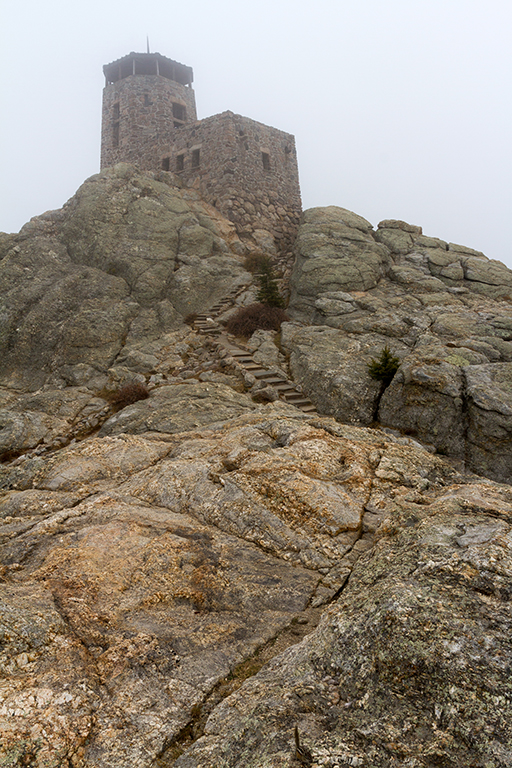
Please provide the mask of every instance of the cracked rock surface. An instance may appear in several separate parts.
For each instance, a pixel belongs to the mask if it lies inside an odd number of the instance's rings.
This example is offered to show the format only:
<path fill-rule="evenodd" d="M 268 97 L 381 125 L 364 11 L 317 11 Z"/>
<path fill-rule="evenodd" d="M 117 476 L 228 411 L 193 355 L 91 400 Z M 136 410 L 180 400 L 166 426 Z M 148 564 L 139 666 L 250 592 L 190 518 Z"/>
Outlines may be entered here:
<path fill-rule="evenodd" d="M 367 425 L 374 421 L 410 434 L 442 453 L 466 463 L 468 469 L 506 483 L 512 476 L 512 272 L 502 264 L 466 247 L 422 235 L 420 227 L 393 220 L 382 221 L 375 232 L 367 221 L 344 209 L 333 207 L 307 210 L 296 243 L 297 258 L 291 278 L 291 298 L 288 313 L 295 321 L 282 327 L 282 348 L 289 353 L 291 372 L 320 412 L 332 415 L 344 422 Z M 379 383 L 369 378 L 367 366 L 387 345 L 402 364 L 383 394 Z"/>
<path fill-rule="evenodd" d="M 5 747 L 26 740 L 42 760 L 68 757 L 73 744 L 87 765 L 147 765 L 189 718 L 193 706 L 222 677 L 298 615 L 315 595 L 321 601 L 341 587 L 352 564 L 346 556 L 363 533 L 364 507 L 372 497 L 370 463 L 381 462 L 380 451 L 406 451 L 376 437 L 366 446 L 356 432 L 345 440 L 299 418 L 272 417 L 271 406 L 264 413 L 242 416 L 210 431 L 90 438 L 45 458 L 37 457 L 4 469 L 2 511 L 3 611 L 3 704 Z M 48 742 L 33 735 L 49 729 L 54 717 L 60 728 Z M 424 481 L 408 463 L 402 467 L 411 483 Z M 434 474 L 441 462 L 428 456 Z M 74 722 L 78 712 L 81 725 L 78 733 Z"/>
<path fill-rule="evenodd" d="M 241 262 L 246 249 L 231 225 L 170 174 L 144 174 L 122 164 L 89 179 L 63 209 L 35 218 L 17 235 L 0 236 L 0 639 L 0 768 L 275 768 L 310 764 L 311 768 L 508 768 L 512 765 L 511 700 L 512 491 L 511 474 L 512 364 L 511 272 L 470 249 L 423 236 L 421 228 L 398 221 L 381 222 L 376 232 L 362 217 L 334 207 L 307 212 L 298 242 L 290 315 L 280 334 L 257 331 L 240 351 L 254 355 L 247 368 L 236 357 L 235 342 L 197 332 L 183 322 L 185 314 L 218 306 L 225 315 L 253 300 L 250 279 Z M 250 372 L 261 365 L 264 374 L 286 376 L 327 415 L 302 412 Z M 387 389 L 369 377 L 366 363 L 387 345 L 401 360 L 400 368 Z M 137 402 L 111 399 L 126 384 L 143 389 Z"/>
<path fill-rule="evenodd" d="M 274 403 L 199 430 L 91 437 L 47 456 L 33 456 L 2 469 L 0 618 L 1 636 L 0 765 L 107 767 L 289 765 L 294 725 L 323 761 L 371 757 L 374 765 L 393 765 L 390 755 L 419 759 L 429 754 L 447 754 L 463 762 L 491 748 L 498 756 L 507 737 L 510 569 L 512 497 L 509 487 L 460 476 L 444 460 L 404 441 L 374 430 L 340 425 L 331 419 L 304 416 L 293 409 Z M 308 613 L 309 606 L 327 606 L 321 624 L 212 709 L 203 735 L 180 755 L 180 736 L 205 699 L 243 663 Z"/>
<path fill-rule="evenodd" d="M 312 753 L 312 766 L 422 767 L 433 766 L 509 766 L 512 754 L 512 692 L 508 672 L 511 655 L 511 619 L 509 605 L 511 591 L 512 497 L 510 490 L 473 483 L 462 487 L 456 485 L 420 504 L 398 495 L 388 509 L 388 517 L 377 533 L 375 547 L 360 558 L 340 599 L 326 611 L 316 631 L 276 658 L 215 709 L 202 736 L 175 764 L 176 768 L 242 767 L 275 768 L 293 765 L 294 727 L 298 727 L 302 742 Z"/>

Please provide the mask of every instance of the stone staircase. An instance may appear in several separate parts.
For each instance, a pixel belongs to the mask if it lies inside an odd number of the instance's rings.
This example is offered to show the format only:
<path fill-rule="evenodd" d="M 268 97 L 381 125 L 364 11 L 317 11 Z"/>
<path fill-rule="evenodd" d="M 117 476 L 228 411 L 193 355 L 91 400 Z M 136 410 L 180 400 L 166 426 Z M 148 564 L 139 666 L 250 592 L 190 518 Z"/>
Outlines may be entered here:
<path fill-rule="evenodd" d="M 193 326 L 198 333 L 216 336 L 218 345 L 223 350 L 257 380 L 275 389 L 283 401 L 293 405 L 305 413 L 316 413 L 316 406 L 300 390 L 294 383 L 282 375 L 266 368 L 256 362 L 250 352 L 237 345 L 225 332 L 223 327 L 215 319 L 233 305 L 236 298 L 245 288 L 236 287 L 224 298 L 210 308 L 208 312 L 198 314 L 194 321 Z"/>
<path fill-rule="evenodd" d="M 233 357 L 246 371 L 250 373 L 259 381 L 273 387 L 279 394 L 281 399 L 293 405 L 306 413 L 316 413 L 316 407 L 296 386 L 293 382 L 273 371 L 265 368 L 255 361 L 251 354 L 247 351 L 235 346 L 231 341 L 222 344 L 227 351 L 229 356 Z"/>
<path fill-rule="evenodd" d="M 219 335 L 224 331 L 223 327 L 216 322 L 216 318 L 226 310 L 233 306 L 235 299 L 242 291 L 246 289 L 246 286 L 234 288 L 231 292 L 208 310 L 208 312 L 198 314 L 194 321 L 193 326 L 196 331 L 201 334 L 206 334 Z"/>

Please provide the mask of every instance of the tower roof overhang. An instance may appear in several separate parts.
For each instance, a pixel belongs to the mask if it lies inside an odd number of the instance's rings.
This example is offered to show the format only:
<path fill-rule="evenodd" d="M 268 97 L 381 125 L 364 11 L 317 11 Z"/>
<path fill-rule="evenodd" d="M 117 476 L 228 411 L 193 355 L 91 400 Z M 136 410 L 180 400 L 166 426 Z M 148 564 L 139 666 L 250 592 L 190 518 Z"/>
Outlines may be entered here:
<path fill-rule="evenodd" d="M 190 86 L 193 81 L 193 72 L 192 68 L 170 59 L 158 53 L 139 53 L 131 52 L 131 53 L 115 61 L 103 66 L 103 70 L 107 85 L 132 75 L 159 75 L 184 85 Z"/>

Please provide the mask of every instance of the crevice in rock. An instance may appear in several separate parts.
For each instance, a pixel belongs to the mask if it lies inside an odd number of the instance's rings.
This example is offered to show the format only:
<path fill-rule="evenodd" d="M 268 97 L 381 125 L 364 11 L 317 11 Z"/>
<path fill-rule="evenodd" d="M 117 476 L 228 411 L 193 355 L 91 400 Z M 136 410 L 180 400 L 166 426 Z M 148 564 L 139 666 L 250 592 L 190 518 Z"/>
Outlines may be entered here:
<path fill-rule="evenodd" d="M 153 768 L 172 768 L 178 758 L 203 736 L 208 718 L 213 711 L 221 702 L 239 689 L 246 680 L 255 675 L 270 661 L 288 648 L 298 643 L 316 629 L 327 606 L 338 600 L 350 581 L 351 571 L 344 582 L 326 603 L 319 606 L 306 608 L 300 615 L 295 617 L 284 629 L 260 648 L 251 656 L 236 666 L 229 675 L 217 683 L 205 698 L 202 703 L 193 708 L 190 720 L 170 742 L 166 744 L 162 752 L 157 756 L 152 764 Z M 358 541 L 363 534 L 362 529 Z"/>
<path fill-rule="evenodd" d="M 372 423 L 379 423 L 378 415 L 381 401 L 383 395 L 389 384 L 387 385 L 382 382 L 380 388 L 379 392 L 375 401 L 374 408 L 372 414 Z"/>
<path fill-rule="evenodd" d="M 225 699 L 240 688 L 245 681 L 259 672 L 261 668 L 273 658 L 291 646 L 296 644 L 317 627 L 326 605 L 315 608 L 308 607 L 298 616 L 294 617 L 288 625 L 272 639 L 256 650 L 254 654 L 236 666 L 228 676 L 219 681 L 201 703 L 192 709 L 191 717 L 189 721 L 174 738 L 166 745 L 161 753 L 157 756 L 152 764 L 153 768 L 172 768 L 178 758 L 186 751 L 203 735 L 206 723 L 212 711 Z M 346 582 L 339 590 L 340 594 L 345 586 Z"/>
<path fill-rule="evenodd" d="M 461 409 L 462 434 L 463 442 L 463 455 L 464 469 L 470 467 L 469 446 L 468 436 L 470 423 L 469 398 L 466 375 L 464 369 L 461 369 L 461 398 L 462 402 Z"/>

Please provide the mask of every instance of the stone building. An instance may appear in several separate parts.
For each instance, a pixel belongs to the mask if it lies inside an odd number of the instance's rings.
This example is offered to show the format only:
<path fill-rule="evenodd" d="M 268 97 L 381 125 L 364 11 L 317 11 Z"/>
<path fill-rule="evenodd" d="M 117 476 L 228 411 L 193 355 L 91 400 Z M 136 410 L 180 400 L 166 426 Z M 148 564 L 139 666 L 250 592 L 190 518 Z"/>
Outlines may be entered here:
<path fill-rule="evenodd" d="M 240 235 L 263 243 L 271 232 L 277 251 L 282 255 L 288 252 L 297 230 L 301 212 L 301 202 L 295 141 L 292 135 L 229 111 L 197 121 L 192 68 L 171 60 L 157 53 L 132 53 L 103 67 L 106 80 L 103 96 L 101 167 L 107 167 L 121 161 L 132 163 L 145 170 L 165 170 L 180 176 L 186 184 L 198 189 L 204 199 L 233 221 Z"/>

